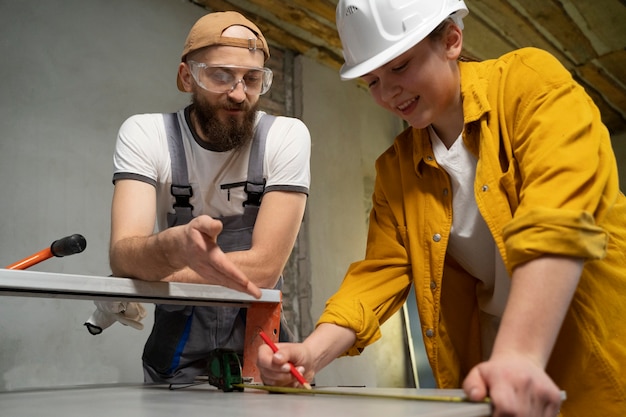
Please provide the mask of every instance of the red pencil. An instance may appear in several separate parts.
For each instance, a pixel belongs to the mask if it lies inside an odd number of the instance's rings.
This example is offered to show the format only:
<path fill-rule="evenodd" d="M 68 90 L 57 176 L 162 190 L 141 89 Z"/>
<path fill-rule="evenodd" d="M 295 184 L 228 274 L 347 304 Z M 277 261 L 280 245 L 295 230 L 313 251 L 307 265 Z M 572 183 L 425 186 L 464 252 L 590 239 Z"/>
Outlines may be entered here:
<path fill-rule="evenodd" d="M 307 389 L 312 389 L 311 385 L 310 385 L 302 375 L 295 367 L 292 362 L 288 362 L 292 375 Z M 261 330 L 259 334 L 265 342 L 272 350 L 275 354 L 278 350 L 277 347 L 267 335 Z"/>

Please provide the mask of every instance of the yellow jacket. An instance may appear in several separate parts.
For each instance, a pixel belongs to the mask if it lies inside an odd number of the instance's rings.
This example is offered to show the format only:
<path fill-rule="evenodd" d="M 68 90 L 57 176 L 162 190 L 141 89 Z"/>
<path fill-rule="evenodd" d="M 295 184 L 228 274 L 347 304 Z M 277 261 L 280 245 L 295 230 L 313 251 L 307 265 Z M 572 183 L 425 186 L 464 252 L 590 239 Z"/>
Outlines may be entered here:
<path fill-rule="evenodd" d="M 580 282 L 558 338 L 547 371 L 558 386 L 567 392 L 568 399 L 562 407 L 563 415 L 598 416 L 626 415 L 626 198 L 619 190 L 616 162 L 607 131 L 593 102 L 551 54 L 527 47 L 491 61 L 459 63 L 465 127 L 463 137 L 468 149 L 478 157 L 474 190 L 477 205 L 490 230 L 509 272 L 520 264 L 545 254 L 586 258 Z M 439 388 L 459 388 L 468 371 L 481 360 L 480 334 L 475 289 L 477 281 L 445 254 L 452 220 L 451 186 L 447 174 L 435 162 L 427 131 L 409 128 L 397 137 L 394 144 L 376 160 L 377 172 L 365 259 L 351 265 L 338 292 L 330 298 L 320 320 L 354 329 L 358 340 L 347 354 L 354 355 L 380 337 L 379 326 L 402 306 L 413 283 L 428 358 Z"/>

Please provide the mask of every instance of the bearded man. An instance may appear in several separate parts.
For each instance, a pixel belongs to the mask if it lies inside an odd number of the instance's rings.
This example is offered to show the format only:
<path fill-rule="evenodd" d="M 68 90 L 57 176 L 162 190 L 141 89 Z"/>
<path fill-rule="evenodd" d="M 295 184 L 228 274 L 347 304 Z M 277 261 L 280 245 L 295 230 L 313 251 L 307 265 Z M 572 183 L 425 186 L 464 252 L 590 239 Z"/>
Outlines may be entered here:
<path fill-rule="evenodd" d="M 120 128 L 114 156 L 114 188 L 111 219 L 110 264 L 113 275 L 151 281 L 168 281 L 222 285 L 260 298 L 261 288 L 277 288 L 282 281 L 282 273 L 296 239 L 303 216 L 310 183 L 310 135 L 306 126 L 296 118 L 270 116 L 257 109 L 259 97 L 271 87 L 272 71 L 263 66 L 269 57 L 268 45 L 258 27 L 237 12 L 220 12 L 207 14 L 194 24 L 186 40 L 178 69 L 177 84 L 180 91 L 191 93 L 192 103 L 174 114 L 139 114 L 128 118 Z M 206 371 L 209 352 L 217 348 L 228 348 L 243 352 L 244 327 L 240 308 L 156 305 L 154 326 L 144 348 L 143 361 L 145 381 L 152 383 L 191 383 Z M 264 135 L 255 135 L 265 120 Z"/>

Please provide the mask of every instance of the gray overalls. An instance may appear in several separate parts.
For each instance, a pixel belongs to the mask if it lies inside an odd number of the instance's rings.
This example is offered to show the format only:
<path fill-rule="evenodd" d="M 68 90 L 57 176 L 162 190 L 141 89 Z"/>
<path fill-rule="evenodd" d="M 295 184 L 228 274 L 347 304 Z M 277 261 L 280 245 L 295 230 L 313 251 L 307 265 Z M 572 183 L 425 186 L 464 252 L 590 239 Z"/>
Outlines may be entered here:
<path fill-rule="evenodd" d="M 192 383 L 197 375 L 206 375 L 207 358 L 210 351 L 217 348 L 225 348 L 234 350 L 242 356 L 245 332 L 245 308 L 231 307 L 212 307 L 157 304 L 155 310 L 154 326 L 144 348 L 143 356 L 144 378 L 146 382 L 165 383 Z M 253 140 L 249 161 L 247 182 L 238 186 L 244 186 L 248 197 L 244 204 L 244 214 L 219 218 L 224 224 L 223 230 L 218 237 L 217 243 L 224 252 L 246 250 L 250 248 L 253 229 L 258 212 L 265 185 L 263 174 L 263 161 L 267 132 L 276 117 L 265 114 L 258 123 Z M 189 181 L 181 132 L 176 113 L 164 114 L 164 119 L 172 163 L 172 181 L 171 192 L 176 200 L 174 204 L 175 213 L 168 213 L 168 227 L 186 224 L 193 218 L 192 211 L 193 207 L 189 203 L 192 191 Z M 275 289 L 280 289 L 282 285 L 282 275 Z M 281 335 L 283 339 L 288 340 L 283 330 L 281 325 Z"/>

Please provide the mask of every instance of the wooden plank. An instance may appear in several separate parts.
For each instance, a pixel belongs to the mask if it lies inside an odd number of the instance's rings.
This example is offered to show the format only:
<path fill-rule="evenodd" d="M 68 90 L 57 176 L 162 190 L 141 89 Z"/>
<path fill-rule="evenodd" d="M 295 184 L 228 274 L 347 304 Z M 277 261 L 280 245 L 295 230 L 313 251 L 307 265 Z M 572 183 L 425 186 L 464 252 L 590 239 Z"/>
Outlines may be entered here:
<path fill-rule="evenodd" d="M 579 65 L 597 57 L 597 54 L 590 41 L 571 18 L 559 0 L 524 0 L 522 1 L 510 1 L 520 13 L 527 15 L 538 30 L 545 34 L 552 41 L 554 49 L 561 50 L 571 59 L 574 64 Z"/>
<path fill-rule="evenodd" d="M 570 14 L 576 21 L 577 26 L 584 32 L 594 45 L 599 55 L 603 55 L 622 50 L 626 47 L 626 5 L 623 0 L 561 0 Z"/>
<path fill-rule="evenodd" d="M 612 106 L 616 111 L 619 109 L 626 109 L 626 91 L 616 83 L 611 81 L 603 68 L 599 66 L 597 61 L 593 61 L 577 68 L 576 71 L 586 82 L 593 86 L 594 90 L 604 98 L 606 102 Z M 622 116 L 626 116 L 626 114 L 622 114 Z"/>
<path fill-rule="evenodd" d="M 626 9 L 620 0 L 600 0 L 590 3 L 584 0 L 465 0 L 471 12 L 466 19 L 464 53 L 480 59 L 494 58 L 519 47 L 532 46 L 549 51 L 590 90 L 594 90 L 594 99 L 603 112 L 603 116 L 612 133 L 617 134 L 626 130 L 626 123 L 622 116 L 626 111 L 613 92 L 621 93 L 620 89 L 605 88 L 608 83 L 624 80 L 623 72 L 626 67 L 626 61 L 620 54 L 626 47 L 626 25 L 621 24 L 626 18 Z M 343 63 L 340 41 L 336 32 L 334 15 L 336 0 L 194 0 L 194 2 L 211 10 L 236 10 L 245 14 L 261 28 L 270 43 L 306 56 L 337 71 Z M 585 68 L 577 72 L 578 67 L 588 66 L 594 58 L 603 63 L 596 65 L 603 70 L 595 73 Z M 607 65 L 603 61 L 605 56 L 616 54 L 617 64 Z"/>
<path fill-rule="evenodd" d="M 332 50 L 324 45 L 317 45 L 306 39 L 286 30 L 269 20 L 261 17 L 256 13 L 248 9 L 241 7 L 242 2 L 231 2 L 223 0 L 197 0 L 194 2 L 215 11 L 226 10 L 232 10 L 237 11 L 245 15 L 259 27 L 268 41 L 310 57 L 327 66 L 338 69 L 343 62 L 343 58 L 341 54 Z"/>
<path fill-rule="evenodd" d="M 309 12 L 298 7 L 283 0 L 248 0 L 249 2 L 258 6 L 274 16 L 279 21 L 293 26 L 290 31 L 292 34 L 303 33 L 301 38 L 318 38 L 322 40 L 322 43 L 315 43 L 321 45 L 330 46 L 336 49 L 341 49 L 341 45 L 333 18 L 332 25 L 324 24 L 318 19 L 314 18 Z"/>
<path fill-rule="evenodd" d="M 585 90 L 597 106 L 601 114 L 602 121 L 611 133 L 623 132 L 626 125 L 626 119 L 622 113 L 622 109 L 617 109 L 608 103 L 604 96 L 598 93 L 594 85 L 588 83 L 586 79 L 580 77 L 576 74 L 573 75 L 575 79 Z"/>
<path fill-rule="evenodd" d="M 328 0 L 292 0 L 292 4 L 293 3 L 306 10 L 313 15 L 317 15 L 331 23 L 333 28 L 335 25 L 335 20 L 337 1 L 332 2 Z"/>
<path fill-rule="evenodd" d="M 626 48 L 625 48 L 603 55 L 597 59 L 598 65 L 600 67 L 605 71 L 611 82 L 618 86 L 624 91 L 623 96 L 626 96 Z M 621 107 L 623 111 L 626 107 Z"/>
<path fill-rule="evenodd" d="M 509 3 L 498 0 L 475 0 L 469 5 L 470 13 L 466 19 L 468 22 L 467 29 L 464 34 L 466 47 L 476 53 L 481 59 L 497 57 L 514 49 L 531 46 L 547 50 L 553 54 L 563 63 L 571 68 L 573 64 L 570 58 L 557 48 L 534 26 L 532 21 Z"/>

